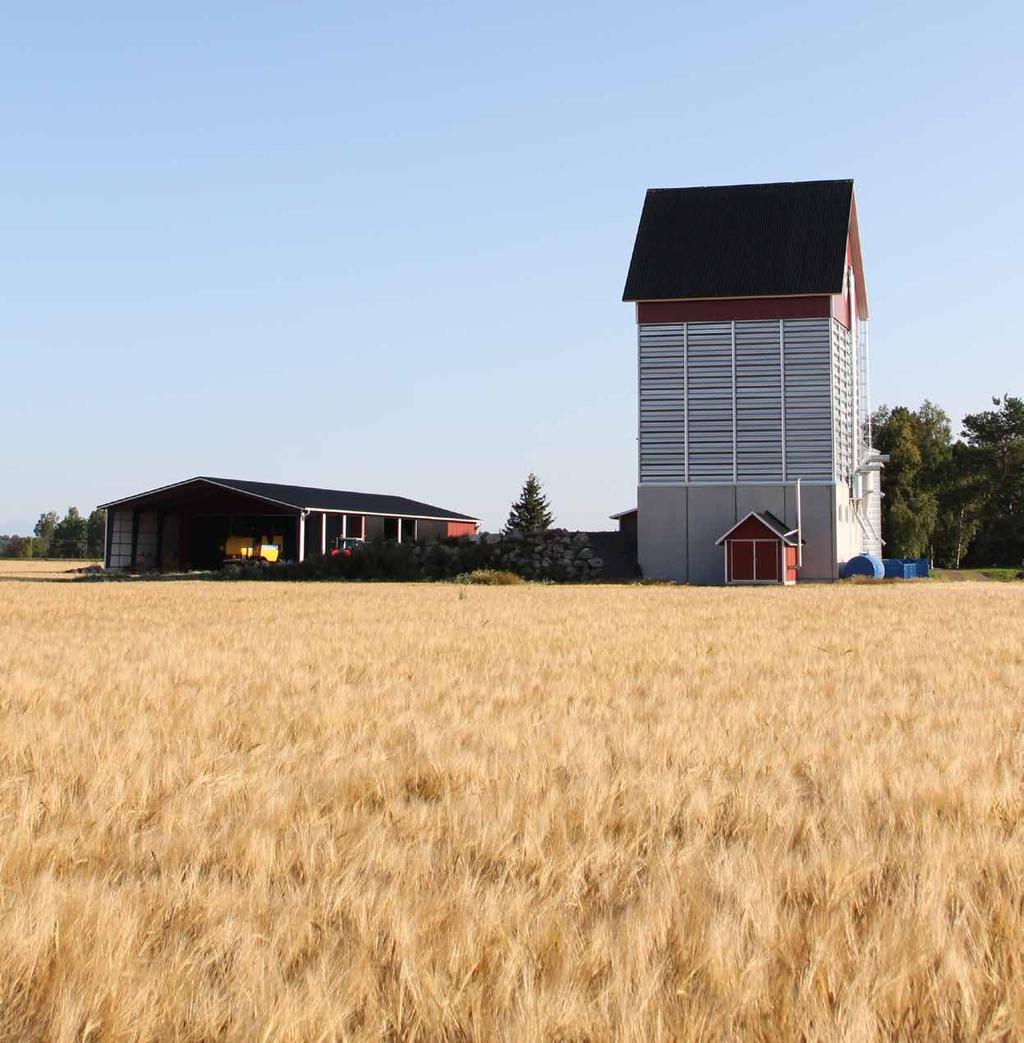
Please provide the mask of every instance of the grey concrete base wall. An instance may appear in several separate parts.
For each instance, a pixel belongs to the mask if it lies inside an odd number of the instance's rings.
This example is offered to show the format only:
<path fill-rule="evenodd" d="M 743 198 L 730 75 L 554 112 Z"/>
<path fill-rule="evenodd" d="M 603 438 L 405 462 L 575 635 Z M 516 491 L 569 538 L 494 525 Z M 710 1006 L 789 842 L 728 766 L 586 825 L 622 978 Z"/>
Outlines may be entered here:
<path fill-rule="evenodd" d="M 839 578 L 836 548 L 835 511 L 835 485 L 807 485 L 801 486 L 803 539 L 803 566 L 798 572 L 798 580 L 835 580 Z M 789 500 L 794 505 L 786 520 L 795 525 L 796 519 L 796 492 L 794 487 L 790 490 Z"/>
<path fill-rule="evenodd" d="M 689 486 L 687 501 L 687 515 L 689 570 L 689 582 L 702 585 L 711 584 L 720 585 L 724 583 L 724 548 L 715 546 L 716 540 L 744 514 L 737 515 L 737 486 Z"/>
<path fill-rule="evenodd" d="M 642 575 L 647 578 L 669 579 L 679 582 L 688 582 L 686 521 L 687 507 L 687 486 L 662 486 L 640 485 L 638 489 L 638 559 Z"/>
<path fill-rule="evenodd" d="M 840 564 L 859 554 L 864 553 L 866 537 L 863 529 L 857 520 L 853 502 L 850 498 L 850 488 L 844 483 L 838 483 L 836 487 L 836 512 L 837 558 Z"/>
<path fill-rule="evenodd" d="M 643 485 L 638 488 L 638 558 L 644 577 L 711 585 L 724 584 L 724 550 L 714 543 L 725 531 L 752 511 L 770 511 L 795 528 L 797 521 L 796 486 L 779 483 L 751 485 L 661 486 Z M 831 581 L 838 578 L 836 493 L 835 485 L 802 485 L 803 565 L 797 577 L 803 580 Z"/>

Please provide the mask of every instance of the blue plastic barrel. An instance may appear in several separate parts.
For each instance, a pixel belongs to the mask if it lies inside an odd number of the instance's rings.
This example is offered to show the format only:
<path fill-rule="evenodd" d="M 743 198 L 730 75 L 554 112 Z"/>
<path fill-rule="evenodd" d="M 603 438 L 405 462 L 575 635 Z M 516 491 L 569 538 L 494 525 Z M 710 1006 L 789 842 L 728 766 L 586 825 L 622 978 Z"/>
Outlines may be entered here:
<path fill-rule="evenodd" d="M 885 569 L 881 560 L 873 555 L 857 555 L 847 561 L 843 567 L 842 574 L 843 578 L 863 577 L 878 580 L 882 579 L 885 575 Z"/>

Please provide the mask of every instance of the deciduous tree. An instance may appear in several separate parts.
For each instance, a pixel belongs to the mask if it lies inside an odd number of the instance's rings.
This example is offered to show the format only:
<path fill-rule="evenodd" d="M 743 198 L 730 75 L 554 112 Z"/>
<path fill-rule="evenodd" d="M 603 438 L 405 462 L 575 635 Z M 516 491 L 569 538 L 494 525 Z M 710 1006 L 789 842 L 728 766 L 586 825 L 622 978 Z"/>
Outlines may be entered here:
<path fill-rule="evenodd" d="M 71 506 L 64 517 L 56 524 L 50 543 L 50 555 L 57 557 L 81 557 L 86 553 L 87 523 L 76 507 Z"/>

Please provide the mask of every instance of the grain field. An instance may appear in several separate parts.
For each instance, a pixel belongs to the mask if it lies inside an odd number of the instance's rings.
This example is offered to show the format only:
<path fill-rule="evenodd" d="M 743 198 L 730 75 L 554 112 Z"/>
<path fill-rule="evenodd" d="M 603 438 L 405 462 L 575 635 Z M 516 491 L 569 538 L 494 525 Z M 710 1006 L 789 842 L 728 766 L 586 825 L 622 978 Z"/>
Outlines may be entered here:
<path fill-rule="evenodd" d="M 0 579 L 0 1039 L 6 1043 L 141 1041 L 766 1041 L 1012 1040 L 1024 1035 L 1024 584 L 937 584 L 729 590 L 634 586 L 479 588 L 439 585 L 28 582 L 23 574 Z"/>

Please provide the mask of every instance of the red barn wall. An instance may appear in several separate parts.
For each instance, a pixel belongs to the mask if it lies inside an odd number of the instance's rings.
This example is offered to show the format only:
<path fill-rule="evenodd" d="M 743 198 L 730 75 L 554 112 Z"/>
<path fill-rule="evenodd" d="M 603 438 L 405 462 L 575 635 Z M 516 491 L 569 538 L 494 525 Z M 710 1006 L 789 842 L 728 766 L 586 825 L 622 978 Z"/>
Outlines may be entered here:
<path fill-rule="evenodd" d="M 637 302 L 637 323 L 658 323 L 759 320 L 830 317 L 832 304 L 828 295 L 783 297 L 715 299 Z"/>
<path fill-rule="evenodd" d="M 447 537 L 471 536 L 475 534 L 476 530 L 476 523 L 472 522 L 450 522 L 447 523 Z"/>

